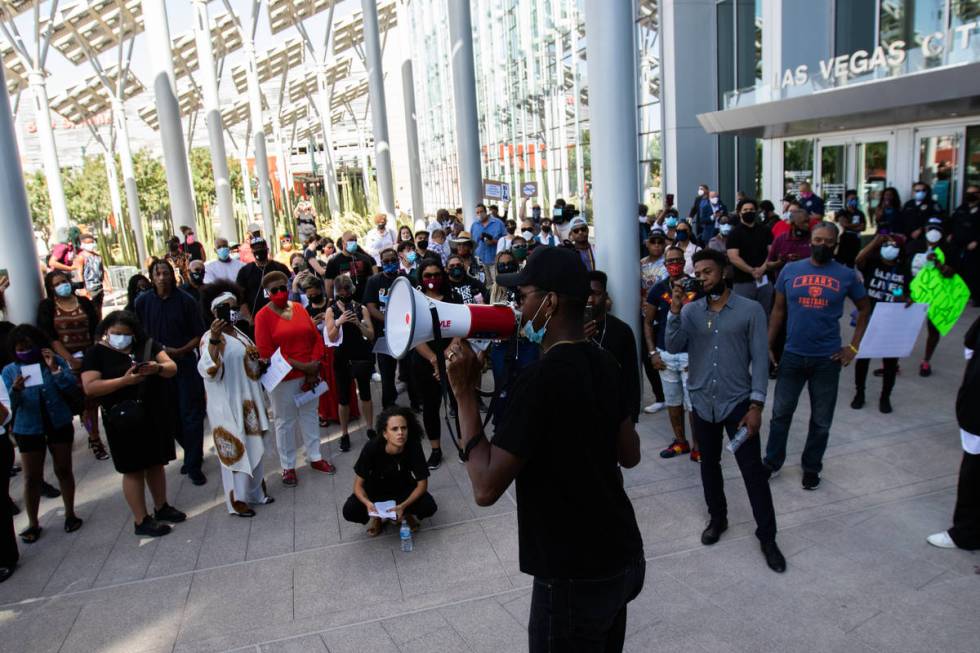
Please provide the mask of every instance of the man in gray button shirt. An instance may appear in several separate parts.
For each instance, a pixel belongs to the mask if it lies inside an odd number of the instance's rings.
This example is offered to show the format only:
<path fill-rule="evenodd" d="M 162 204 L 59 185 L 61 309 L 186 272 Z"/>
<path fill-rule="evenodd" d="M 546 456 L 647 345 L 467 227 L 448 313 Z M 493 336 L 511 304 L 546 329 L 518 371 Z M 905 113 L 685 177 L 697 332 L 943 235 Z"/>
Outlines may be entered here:
<path fill-rule="evenodd" d="M 675 286 L 667 322 L 665 344 L 671 354 L 687 348 L 689 355 L 689 389 L 693 411 L 694 432 L 701 449 L 701 477 L 710 520 L 701 537 L 703 545 L 715 544 L 727 527 L 727 507 L 720 464 L 723 430 L 731 437 L 744 425 L 748 430 L 748 439 L 736 450 L 735 457 L 743 477 L 757 525 L 756 534 L 769 567 L 778 572 L 785 572 L 785 559 L 775 543 L 776 521 L 768 480 L 770 472 L 762 465 L 759 433 L 768 380 L 768 347 L 766 314 L 759 302 L 732 294 L 722 278 L 728 259 L 723 253 L 713 250 L 702 250 L 694 255 L 695 276 L 702 284 L 704 296 L 684 306 L 684 290 Z"/>

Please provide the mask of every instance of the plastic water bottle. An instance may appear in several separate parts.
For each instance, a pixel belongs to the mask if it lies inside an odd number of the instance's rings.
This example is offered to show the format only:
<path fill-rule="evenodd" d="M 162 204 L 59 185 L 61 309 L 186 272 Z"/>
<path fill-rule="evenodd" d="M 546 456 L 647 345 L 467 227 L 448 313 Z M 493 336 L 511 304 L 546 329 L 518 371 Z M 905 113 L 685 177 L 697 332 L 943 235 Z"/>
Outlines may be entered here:
<path fill-rule="evenodd" d="M 411 530 L 408 524 L 407 520 L 402 520 L 399 533 L 400 537 L 401 549 L 404 552 L 409 552 L 413 551 L 413 544 Z"/>
<path fill-rule="evenodd" d="M 734 454 L 737 450 L 748 438 L 749 433 L 747 427 L 743 425 L 736 433 L 726 446 L 727 449 Z"/>

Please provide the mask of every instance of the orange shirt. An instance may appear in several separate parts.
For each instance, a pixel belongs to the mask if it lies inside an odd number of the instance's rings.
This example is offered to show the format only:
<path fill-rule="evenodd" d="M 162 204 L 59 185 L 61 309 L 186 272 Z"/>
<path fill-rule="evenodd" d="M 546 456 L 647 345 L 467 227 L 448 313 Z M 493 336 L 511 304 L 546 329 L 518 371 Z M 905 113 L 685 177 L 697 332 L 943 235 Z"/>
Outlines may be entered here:
<path fill-rule="evenodd" d="M 298 303 L 290 302 L 292 309 L 291 319 L 287 320 L 278 315 L 269 304 L 264 307 L 256 314 L 254 325 L 255 329 L 255 341 L 262 358 L 269 359 L 278 348 L 286 359 L 291 359 L 305 363 L 324 358 L 324 343 L 322 337 L 306 310 Z M 284 379 L 289 380 L 303 377 L 303 373 L 294 369 Z"/>

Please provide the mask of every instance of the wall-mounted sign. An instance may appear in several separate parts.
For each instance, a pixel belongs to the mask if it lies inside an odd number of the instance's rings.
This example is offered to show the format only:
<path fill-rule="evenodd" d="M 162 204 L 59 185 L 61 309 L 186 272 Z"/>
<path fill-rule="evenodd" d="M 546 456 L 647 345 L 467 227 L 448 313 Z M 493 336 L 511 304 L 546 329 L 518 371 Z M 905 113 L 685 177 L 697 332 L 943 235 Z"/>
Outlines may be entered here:
<path fill-rule="evenodd" d="M 898 40 L 876 47 L 873 51 L 859 50 L 850 54 L 844 54 L 817 62 L 820 70 L 811 71 L 808 65 L 804 64 L 785 70 L 776 85 L 780 88 L 802 85 L 817 77 L 824 82 L 845 82 L 850 78 L 863 75 L 880 68 L 897 67 L 906 62 L 909 46 L 905 41 Z M 973 21 L 956 27 L 951 30 L 948 41 L 946 32 L 936 32 L 922 37 L 912 47 L 921 47 L 924 56 L 929 58 L 942 56 L 947 50 L 969 50 L 972 32 L 980 30 L 980 21 Z"/>

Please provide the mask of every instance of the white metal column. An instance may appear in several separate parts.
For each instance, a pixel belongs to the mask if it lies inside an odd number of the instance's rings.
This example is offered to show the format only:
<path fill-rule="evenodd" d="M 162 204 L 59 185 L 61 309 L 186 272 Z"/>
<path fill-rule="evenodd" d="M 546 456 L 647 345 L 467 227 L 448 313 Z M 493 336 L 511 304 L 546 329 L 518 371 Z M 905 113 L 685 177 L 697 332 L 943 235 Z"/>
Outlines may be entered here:
<path fill-rule="evenodd" d="M 609 293 L 613 301 L 613 312 L 632 327 L 634 336 L 640 337 L 639 278 L 636 273 L 635 258 L 618 255 L 615 244 L 636 243 L 636 219 L 632 211 L 622 211 L 624 200 L 635 202 L 639 195 L 636 168 L 637 163 L 634 38 L 634 24 L 632 2 L 609 3 L 604 0 L 585 0 L 586 29 L 590 44 L 601 43 L 604 47 L 591 49 L 587 62 L 590 90 L 592 166 L 595 194 L 593 202 L 598 264 L 609 276 Z"/>
<path fill-rule="evenodd" d="M 142 222 L 132 154 L 128 131 L 128 124 L 123 101 L 117 97 L 112 98 L 112 112 L 114 120 L 124 188 L 126 196 L 129 220 L 136 244 L 138 266 L 142 267 L 148 259 L 148 255 Z"/>
<path fill-rule="evenodd" d="M 42 158 L 51 206 L 54 232 L 69 228 L 69 218 L 60 171 L 60 166 L 52 126 L 44 72 L 34 70 L 29 73 L 28 78 L 34 102 L 35 122 L 37 129 Z"/>
<path fill-rule="evenodd" d="M 15 323 L 36 323 L 38 303 L 43 296 L 32 222 L 26 193 L 12 114 L 9 102 L 0 102 L 0 204 L 4 209 L 0 214 L 0 222 L 3 226 L 4 237 L 0 239 L 0 259 L 8 272 L 11 286 L 3 293 L 6 304 L 7 319 Z M 0 88 L 6 88 L 3 66 L 0 66 Z"/>
<path fill-rule="evenodd" d="M 271 185 L 268 163 L 267 147 L 264 129 L 261 88 L 259 84 L 253 38 L 254 34 L 242 31 L 243 47 L 246 57 L 246 77 L 255 166 L 255 170 L 259 193 L 259 206 L 263 219 L 264 234 L 273 248 L 275 240 L 275 227 L 272 214 Z"/>
<path fill-rule="evenodd" d="M 387 113 L 376 0 L 362 0 L 365 64 L 367 70 L 374 142 L 379 200 L 382 212 L 394 217 L 394 199 L 390 145 L 388 133 Z"/>
<path fill-rule="evenodd" d="M 474 66 L 471 19 L 469 2 L 451 2 L 449 4 L 449 18 L 454 100 L 460 185 L 464 217 L 468 211 L 473 217 L 476 204 L 482 200 L 482 180 Z"/>
<path fill-rule="evenodd" d="M 220 103 L 214 58 L 211 43 L 210 22 L 207 9 L 207 0 L 193 0 L 195 13 L 194 28 L 200 75 L 200 86 L 202 90 L 206 125 L 208 132 L 211 158 L 216 194 L 216 208 L 218 216 L 217 235 L 232 242 L 237 239 L 237 235 L 230 182 L 230 176 L 224 139 L 224 129 L 220 111 Z"/>
<path fill-rule="evenodd" d="M 175 234 L 179 225 L 187 225 L 196 231 L 196 209 L 192 194 L 192 187 L 176 89 L 170 33 L 164 0 L 141 0 L 145 25 L 151 25 L 155 27 L 146 31 L 146 40 L 151 67 L 151 75 L 161 135 L 171 209 L 172 223 Z"/>

